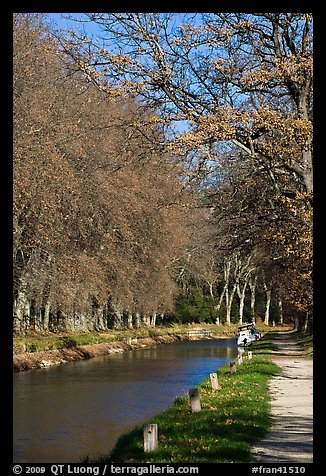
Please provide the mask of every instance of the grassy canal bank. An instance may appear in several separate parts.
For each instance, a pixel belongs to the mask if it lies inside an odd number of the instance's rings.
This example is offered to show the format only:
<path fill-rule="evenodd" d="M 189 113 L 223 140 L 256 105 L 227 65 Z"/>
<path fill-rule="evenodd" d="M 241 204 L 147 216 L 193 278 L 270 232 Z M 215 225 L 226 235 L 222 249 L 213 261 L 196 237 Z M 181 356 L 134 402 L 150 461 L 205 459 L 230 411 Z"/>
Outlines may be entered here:
<path fill-rule="evenodd" d="M 67 334 L 63 335 L 53 334 L 41 335 L 37 334 L 19 337 L 14 337 L 13 346 L 14 350 L 13 363 L 14 371 L 28 370 L 58 365 L 68 362 L 89 359 L 93 357 L 106 355 L 118 352 L 123 352 L 145 347 L 150 347 L 166 343 L 170 343 L 183 340 L 193 340 L 199 338 L 209 338 L 205 336 L 190 336 L 188 332 L 196 329 L 199 325 L 172 325 L 152 328 L 144 328 L 125 330 L 112 330 L 105 332 L 93 332 L 81 334 Z M 211 332 L 211 338 L 235 337 L 236 325 L 228 326 L 204 324 L 200 325 L 200 329 Z"/>
<path fill-rule="evenodd" d="M 271 426 L 270 407 L 270 396 L 268 392 L 268 383 L 272 376 L 280 372 L 280 368 L 271 362 L 269 355 L 273 347 L 273 341 L 268 334 L 262 340 L 252 345 L 253 358 L 249 360 L 245 352 L 242 365 L 238 365 L 236 374 L 231 374 L 229 365 L 218 370 L 217 374 L 221 390 L 212 390 L 209 377 L 198 386 L 202 411 L 192 414 L 188 396 L 178 397 L 173 406 L 148 422 L 158 424 L 158 449 L 154 452 L 144 454 L 143 445 L 143 427 L 136 427 L 130 432 L 122 436 L 109 456 L 103 456 L 94 461 L 90 459 L 83 462 L 120 463 L 216 463 L 249 462 L 251 458 L 251 445 L 265 434 Z"/>
<path fill-rule="evenodd" d="M 144 327 L 137 329 L 113 330 L 105 332 L 92 332 L 80 334 L 72 333 L 61 335 L 50 333 L 43 335 L 38 334 L 19 337 L 14 337 L 14 354 L 29 353 L 54 350 L 77 347 L 88 345 L 126 341 L 128 339 L 136 339 L 174 335 L 181 335 L 185 334 L 193 329 L 198 328 L 211 331 L 214 335 L 223 336 L 234 336 L 238 326 L 234 324 L 230 326 L 209 324 L 183 325 L 174 324 L 167 326 L 158 326 L 154 328 Z"/>
<path fill-rule="evenodd" d="M 68 333 L 64 335 L 53 334 L 41 335 L 37 334 L 28 336 L 14 337 L 13 346 L 14 351 L 13 366 L 14 371 L 28 370 L 58 365 L 68 362 L 88 359 L 93 357 L 107 355 L 111 353 L 128 351 L 140 348 L 147 347 L 184 340 L 193 340 L 203 338 L 209 338 L 204 335 L 200 336 L 190 336 L 189 332 L 198 329 L 211 332 L 211 338 L 235 337 L 237 330 L 236 323 L 230 326 L 222 325 L 206 324 L 182 325 L 175 324 L 167 326 L 161 326 L 153 328 L 144 327 L 137 329 L 113 330 L 105 332 L 92 332 L 80 334 Z M 258 329 L 264 332 L 269 328 L 261 324 Z"/>

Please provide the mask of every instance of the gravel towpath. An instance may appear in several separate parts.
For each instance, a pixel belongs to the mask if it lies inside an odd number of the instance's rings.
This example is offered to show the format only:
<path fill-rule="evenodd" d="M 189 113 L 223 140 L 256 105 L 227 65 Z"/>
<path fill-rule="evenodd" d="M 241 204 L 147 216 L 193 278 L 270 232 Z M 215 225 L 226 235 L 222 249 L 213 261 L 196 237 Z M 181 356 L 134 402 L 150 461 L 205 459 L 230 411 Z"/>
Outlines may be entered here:
<path fill-rule="evenodd" d="M 272 428 L 263 439 L 257 442 L 253 449 L 253 462 L 270 463 L 313 463 L 313 362 L 311 358 L 305 357 L 302 351 L 289 333 L 284 332 L 277 336 L 275 342 L 278 348 L 273 354 L 272 359 L 276 364 L 282 368 L 282 373 L 270 380 L 270 392 L 272 396 Z"/>

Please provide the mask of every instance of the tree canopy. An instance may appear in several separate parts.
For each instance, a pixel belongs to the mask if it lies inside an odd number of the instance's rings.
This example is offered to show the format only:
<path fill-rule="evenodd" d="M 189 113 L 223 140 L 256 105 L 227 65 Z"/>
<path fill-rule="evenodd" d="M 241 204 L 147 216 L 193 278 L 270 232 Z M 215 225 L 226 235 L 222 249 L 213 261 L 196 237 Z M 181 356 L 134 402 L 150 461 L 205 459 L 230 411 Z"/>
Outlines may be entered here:
<path fill-rule="evenodd" d="M 123 13 L 105 14 L 87 14 L 89 21 L 97 23 L 103 32 L 99 39 L 90 39 L 86 36 L 78 36 L 74 31 L 63 43 L 64 50 L 74 59 L 74 67 L 84 72 L 88 79 L 113 96 L 129 93 L 140 95 L 150 104 L 159 109 L 164 119 L 170 121 L 183 120 L 188 122 L 190 130 L 179 138 L 184 147 L 203 149 L 208 159 L 211 143 L 230 142 L 251 158 L 256 165 L 266 169 L 275 187 L 281 190 L 285 176 L 295 178 L 301 190 L 310 196 L 312 189 L 312 14 L 282 13 L 251 14 L 231 13 L 199 14 Z"/>
<path fill-rule="evenodd" d="M 223 305 L 230 324 L 235 296 L 239 301 L 239 320 L 243 317 L 244 299 L 251 294 L 251 312 L 253 318 L 256 287 L 269 303 L 271 292 L 301 316 L 312 316 L 312 206 L 313 202 L 312 125 L 312 15 L 307 13 L 203 13 L 199 14 L 151 13 L 92 13 L 84 15 L 84 21 L 96 23 L 102 31 L 98 39 L 84 33 L 53 31 L 48 27 L 45 16 L 37 14 L 14 14 L 14 261 L 15 325 L 18 332 L 35 322 L 38 329 L 55 328 L 60 324 L 67 327 L 107 328 L 110 311 L 115 317 L 114 326 L 139 324 L 141 315 L 145 324 L 149 315 L 174 313 L 177 295 L 199 286 L 210 300 L 212 319 L 218 319 Z M 268 322 L 268 304 L 264 320 Z"/>

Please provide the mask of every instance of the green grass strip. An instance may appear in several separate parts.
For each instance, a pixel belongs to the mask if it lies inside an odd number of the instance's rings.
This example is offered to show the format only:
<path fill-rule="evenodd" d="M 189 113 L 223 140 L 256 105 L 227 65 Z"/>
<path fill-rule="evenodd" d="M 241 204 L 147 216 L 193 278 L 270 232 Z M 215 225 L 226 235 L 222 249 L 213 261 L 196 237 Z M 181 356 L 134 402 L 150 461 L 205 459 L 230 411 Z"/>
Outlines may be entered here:
<path fill-rule="evenodd" d="M 192 413 L 188 396 L 178 397 L 173 406 L 147 423 L 158 423 L 159 442 L 157 451 L 150 453 L 143 453 L 143 427 L 139 426 L 121 437 L 110 455 L 98 458 L 95 462 L 153 463 L 214 463 L 249 462 L 251 458 L 251 446 L 257 440 L 263 437 L 269 429 L 271 424 L 270 397 L 268 390 L 268 382 L 272 377 L 280 372 L 280 368 L 270 361 L 269 354 L 273 346 L 271 339 L 265 339 L 252 346 L 253 356 L 251 360 L 244 358 L 242 365 L 237 365 L 237 374 L 231 374 L 228 365 L 217 371 L 218 379 L 222 390 L 212 390 L 209 377 L 198 386 L 199 390 L 202 410 L 197 413 Z M 94 462 L 88 459 L 83 462 Z"/>
<path fill-rule="evenodd" d="M 13 342 L 14 354 L 19 354 L 25 352 L 34 352 L 68 348 L 101 343 L 109 343 L 117 341 L 122 341 L 128 338 L 136 339 L 180 334 L 185 334 L 193 328 L 185 325 L 172 325 L 167 327 L 160 326 L 153 328 L 142 328 L 130 330 L 111 330 L 107 332 L 93 332 L 80 334 L 54 335 L 15 337 Z M 231 326 L 201 325 L 202 329 L 211 330 L 216 334 L 227 335 L 231 335 L 237 330 L 235 325 Z"/>
<path fill-rule="evenodd" d="M 301 349 L 304 350 L 305 354 L 309 357 L 313 358 L 313 336 L 311 335 L 306 335 L 298 332 L 294 332 L 293 335 Z"/>

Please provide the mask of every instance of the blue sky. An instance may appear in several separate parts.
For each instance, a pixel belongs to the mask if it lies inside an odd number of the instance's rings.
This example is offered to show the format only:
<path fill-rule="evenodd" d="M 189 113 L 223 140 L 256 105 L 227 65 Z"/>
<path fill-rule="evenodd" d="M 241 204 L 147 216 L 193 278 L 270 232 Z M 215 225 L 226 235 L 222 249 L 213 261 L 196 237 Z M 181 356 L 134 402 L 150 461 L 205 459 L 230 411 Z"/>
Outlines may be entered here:
<path fill-rule="evenodd" d="M 48 13 L 46 14 L 48 18 L 51 25 L 57 28 L 64 30 L 75 30 L 84 33 L 88 36 L 92 36 L 96 38 L 100 38 L 103 33 L 102 32 L 99 25 L 94 22 L 87 20 L 85 13 L 79 12 L 81 13 Z M 189 124 L 185 121 L 176 121 L 175 123 L 178 133 L 184 132 L 189 129 Z M 88 21 L 82 22 L 74 21 L 73 19 L 80 20 L 78 19 L 83 19 Z M 70 19 L 66 17 L 72 17 Z M 178 15 L 177 13 L 174 15 Z"/>
<path fill-rule="evenodd" d="M 50 21 L 54 23 L 54 25 L 61 29 L 65 30 L 69 30 L 84 29 L 87 34 L 96 35 L 94 36 L 101 34 L 98 25 L 93 22 L 89 22 L 82 23 L 67 19 L 66 17 L 69 16 L 76 19 L 86 18 L 83 13 L 47 13 L 47 17 L 48 17 Z"/>

